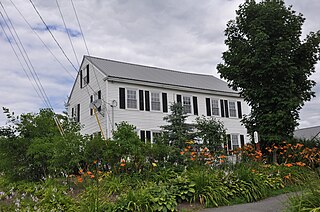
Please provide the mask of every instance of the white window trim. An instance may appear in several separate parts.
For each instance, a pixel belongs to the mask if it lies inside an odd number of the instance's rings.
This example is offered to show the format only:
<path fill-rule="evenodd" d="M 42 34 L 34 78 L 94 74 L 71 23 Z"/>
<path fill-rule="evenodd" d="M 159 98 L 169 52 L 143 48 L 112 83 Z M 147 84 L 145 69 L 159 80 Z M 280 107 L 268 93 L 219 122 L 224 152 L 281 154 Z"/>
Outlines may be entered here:
<path fill-rule="evenodd" d="M 131 110 L 137 110 L 139 109 L 138 100 L 138 89 L 134 88 L 126 88 L 125 91 L 125 95 L 126 109 Z M 128 107 L 128 90 L 133 91 L 135 91 L 136 108 L 134 108 Z"/>
<path fill-rule="evenodd" d="M 210 98 L 210 102 L 211 112 L 211 116 L 220 117 L 221 115 L 220 100 L 221 99 L 215 98 Z M 216 100 L 218 103 L 218 115 L 213 114 L 213 100 Z"/>
<path fill-rule="evenodd" d="M 229 112 L 228 110 L 229 116 L 229 118 L 238 118 L 237 113 L 238 115 L 237 102 L 236 100 L 228 100 L 228 108 Z M 231 111 L 230 106 L 230 102 L 234 102 L 235 106 L 235 116 L 231 116 L 231 112 L 229 111 Z"/>
<path fill-rule="evenodd" d="M 191 95 L 183 95 L 182 93 L 181 98 L 181 102 L 183 107 L 184 107 L 184 103 L 183 98 L 186 97 L 190 98 L 190 113 L 189 112 L 185 114 L 191 114 L 192 114 L 193 108 L 193 99 Z"/>
<path fill-rule="evenodd" d="M 231 133 L 230 135 L 231 145 L 231 149 L 234 150 L 234 149 L 233 145 L 234 147 L 232 140 L 232 136 L 237 136 L 238 145 L 241 149 L 240 135 L 241 134 L 235 133 Z"/>
<path fill-rule="evenodd" d="M 150 95 L 149 99 L 150 107 L 150 111 L 155 112 L 162 112 L 162 92 L 158 91 L 149 91 Z M 160 106 L 159 110 L 153 110 L 152 107 L 152 93 L 158 93 L 159 95 L 159 100 Z"/>

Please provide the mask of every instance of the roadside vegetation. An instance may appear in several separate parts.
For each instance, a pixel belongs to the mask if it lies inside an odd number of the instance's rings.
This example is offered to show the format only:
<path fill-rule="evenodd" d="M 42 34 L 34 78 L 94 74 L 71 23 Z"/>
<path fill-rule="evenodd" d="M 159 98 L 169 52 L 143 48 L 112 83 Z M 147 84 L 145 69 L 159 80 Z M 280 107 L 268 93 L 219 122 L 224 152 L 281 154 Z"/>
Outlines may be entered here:
<path fill-rule="evenodd" d="M 319 179 L 320 151 L 317 143 L 289 141 L 267 147 L 263 152 L 250 144 L 233 151 L 226 151 L 222 146 L 226 142 L 224 126 L 220 122 L 202 117 L 197 120 L 192 129 L 179 131 L 175 129 L 182 129 L 180 125 L 185 125 L 185 115 L 180 104 L 175 104 L 170 109 L 175 112 L 167 117 L 168 125 L 163 127 L 163 134 L 158 137 L 154 143 L 141 141 L 135 131 L 135 127 L 125 122 L 119 124 L 113 138 L 106 141 L 98 137 L 92 138 L 78 134 L 80 127 L 63 115 L 58 116 L 64 129 L 64 137 L 59 132 L 53 118 L 54 114 L 49 110 L 42 110 L 37 114 L 27 114 L 16 118 L 6 108 L 5 112 L 9 120 L 8 125 L 1 128 L 0 149 L 0 208 L 5 211 L 171 211 L 193 211 L 206 207 L 212 207 L 257 201 L 266 197 L 292 191 L 308 190 L 300 196 L 291 199 L 291 207 L 293 211 L 300 211 L 305 208 L 319 207 L 316 197 L 319 193 L 318 187 Z M 169 141 L 170 136 L 181 137 L 189 139 L 175 143 Z M 277 163 L 273 163 L 273 153 L 277 152 Z M 215 128 L 216 136 L 211 133 Z M 203 142 L 197 142 L 201 136 Z M 314 204 L 310 203 L 313 198 Z"/>

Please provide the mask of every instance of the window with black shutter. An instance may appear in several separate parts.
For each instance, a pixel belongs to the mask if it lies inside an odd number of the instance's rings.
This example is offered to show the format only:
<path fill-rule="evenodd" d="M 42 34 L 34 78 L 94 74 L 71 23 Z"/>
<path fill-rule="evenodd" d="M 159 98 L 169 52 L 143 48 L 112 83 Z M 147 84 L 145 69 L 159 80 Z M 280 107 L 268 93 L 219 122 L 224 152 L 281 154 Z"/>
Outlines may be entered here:
<path fill-rule="evenodd" d="M 211 109 L 210 98 L 206 98 L 206 106 L 207 116 L 211 116 Z"/>
<path fill-rule="evenodd" d="M 231 139 L 231 135 L 229 134 L 227 134 L 227 144 L 228 150 L 232 150 Z"/>
<path fill-rule="evenodd" d="M 228 102 L 228 100 L 224 100 L 225 112 L 225 117 L 227 117 L 228 119 L 229 115 Z"/>
<path fill-rule="evenodd" d="M 93 110 L 91 106 L 90 108 L 90 114 L 92 117 L 93 114 Z M 94 102 L 93 101 L 93 95 L 91 95 L 90 98 L 90 103 Z"/>
<path fill-rule="evenodd" d="M 147 142 L 151 142 L 151 131 L 146 131 L 146 140 Z"/>
<path fill-rule="evenodd" d="M 162 98 L 163 112 L 168 112 L 168 108 L 167 97 L 167 93 L 162 93 Z"/>
<path fill-rule="evenodd" d="M 140 130 L 140 137 L 141 141 L 145 142 L 145 140 L 146 134 L 144 130 Z"/>
<path fill-rule="evenodd" d="M 178 94 L 177 97 L 177 103 L 182 103 L 182 99 L 181 95 Z"/>
<path fill-rule="evenodd" d="M 139 109 L 143 111 L 144 109 L 144 94 L 143 90 L 139 90 Z"/>
<path fill-rule="evenodd" d="M 224 100 L 220 100 L 221 116 L 221 117 L 225 117 L 225 113 Z"/>
<path fill-rule="evenodd" d="M 78 104 L 77 107 L 77 122 L 80 122 L 80 104 Z"/>
<path fill-rule="evenodd" d="M 82 82 L 83 78 L 82 80 L 82 70 L 80 70 L 80 79 L 79 77 L 80 84 L 80 88 L 82 88 L 83 87 Z"/>
<path fill-rule="evenodd" d="M 238 114 L 238 118 L 242 118 L 242 113 L 241 102 L 239 101 L 237 101 Z"/>
<path fill-rule="evenodd" d="M 119 88 L 119 103 L 120 101 L 119 108 L 121 109 L 125 109 L 125 88 Z"/>
<path fill-rule="evenodd" d="M 245 144 L 244 139 L 244 135 L 240 135 L 240 142 L 242 148 Z"/>
<path fill-rule="evenodd" d="M 86 84 L 89 84 L 89 63 L 86 67 L 87 76 L 86 77 Z"/>
<path fill-rule="evenodd" d="M 193 103 L 194 115 L 198 115 L 198 108 L 197 97 L 195 96 L 193 96 Z"/>
<path fill-rule="evenodd" d="M 150 95 L 149 91 L 145 91 L 145 109 L 146 111 L 150 111 Z"/>

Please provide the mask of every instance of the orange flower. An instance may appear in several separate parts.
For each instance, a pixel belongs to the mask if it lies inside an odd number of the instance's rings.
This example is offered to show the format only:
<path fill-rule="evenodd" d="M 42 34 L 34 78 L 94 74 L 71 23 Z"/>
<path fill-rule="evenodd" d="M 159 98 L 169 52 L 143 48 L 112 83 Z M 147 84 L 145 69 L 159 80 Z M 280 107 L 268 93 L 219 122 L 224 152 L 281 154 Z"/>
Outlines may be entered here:
<path fill-rule="evenodd" d="M 196 153 L 195 152 L 191 152 L 191 155 L 195 155 Z"/>
<path fill-rule="evenodd" d="M 121 163 L 120 166 L 123 167 L 127 164 L 124 163 Z"/>
<path fill-rule="evenodd" d="M 92 173 L 92 175 L 90 175 L 90 178 L 93 179 L 95 177 Z"/>
<path fill-rule="evenodd" d="M 83 181 L 84 180 L 80 177 L 77 177 L 77 179 L 78 183 L 82 183 Z"/>
<path fill-rule="evenodd" d="M 95 165 L 98 161 L 99 160 L 94 160 L 93 164 L 94 163 Z"/>
<path fill-rule="evenodd" d="M 282 178 L 286 179 L 289 179 L 291 175 L 291 174 L 287 175 Z"/>
<path fill-rule="evenodd" d="M 267 151 L 271 153 L 273 151 L 271 149 L 267 149 L 269 150 Z"/>
<path fill-rule="evenodd" d="M 283 165 L 287 167 L 292 167 L 294 165 L 290 163 L 286 164 Z"/>
<path fill-rule="evenodd" d="M 223 159 L 227 157 L 225 155 L 221 155 L 220 154 L 219 158 Z"/>
<path fill-rule="evenodd" d="M 220 163 L 224 163 L 224 159 L 223 161 L 221 158 Z"/>
<path fill-rule="evenodd" d="M 80 168 L 79 173 L 82 174 L 83 172 L 82 168 L 81 170 Z"/>
<path fill-rule="evenodd" d="M 306 164 L 302 162 L 296 162 L 296 165 L 301 166 L 305 166 Z"/>
<path fill-rule="evenodd" d="M 180 155 L 184 155 L 184 152 L 182 151 L 181 150 Z"/>
<path fill-rule="evenodd" d="M 125 160 L 123 159 L 121 159 L 121 163 L 125 163 Z"/>
<path fill-rule="evenodd" d="M 87 172 L 88 175 L 92 175 L 92 172 L 88 171 Z"/>
<path fill-rule="evenodd" d="M 196 159 L 193 157 L 191 157 L 191 160 L 194 161 Z"/>
<path fill-rule="evenodd" d="M 188 149 L 186 148 L 185 147 L 184 152 L 188 152 Z"/>

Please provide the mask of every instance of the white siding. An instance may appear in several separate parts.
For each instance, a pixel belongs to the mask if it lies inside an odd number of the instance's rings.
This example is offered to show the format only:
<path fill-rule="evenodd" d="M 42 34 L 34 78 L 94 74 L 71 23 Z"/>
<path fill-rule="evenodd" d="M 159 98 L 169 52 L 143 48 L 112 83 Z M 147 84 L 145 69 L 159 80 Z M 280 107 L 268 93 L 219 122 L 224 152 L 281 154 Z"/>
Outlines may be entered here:
<path fill-rule="evenodd" d="M 177 89 L 159 87 L 147 85 L 141 85 L 124 82 L 117 82 L 113 80 L 108 81 L 105 75 L 90 63 L 89 66 L 89 75 L 90 79 L 88 85 L 81 89 L 80 86 L 79 75 L 77 78 L 69 100 L 68 111 L 71 117 L 71 109 L 80 103 L 80 121 L 83 126 L 81 133 L 84 134 L 91 134 L 100 131 L 98 124 L 94 115 L 90 116 L 90 95 L 94 95 L 94 93 L 101 89 L 101 93 L 103 101 L 102 112 L 103 115 L 99 114 L 99 118 L 103 129 L 103 132 L 108 138 L 112 136 L 112 119 L 115 123 L 119 123 L 125 121 L 135 126 L 138 130 L 160 131 L 160 126 L 168 124 L 162 118 L 170 113 L 170 105 L 177 101 L 176 95 L 189 96 L 191 97 L 191 113 L 187 120 L 188 123 L 194 123 L 194 121 L 197 116 L 193 114 L 194 110 L 192 97 L 196 95 L 198 104 L 198 116 L 202 115 L 207 116 L 206 102 L 206 98 L 213 98 L 219 100 L 219 109 L 220 107 L 220 99 L 231 101 L 241 101 L 242 111 L 242 115 L 249 113 L 249 108 L 242 98 L 210 94 L 195 90 L 191 91 L 185 88 Z M 161 111 L 152 111 L 150 102 L 150 111 L 139 111 L 139 90 L 154 92 L 160 92 Z M 127 89 L 137 89 L 137 109 L 119 109 L 119 91 L 120 87 Z M 217 118 L 223 122 L 228 134 L 241 134 L 245 136 L 245 142 L 248 143 L 247 131 L 244 126 L 241 125 L 239 118 L 227 118 L 218 116 Z M 168 112 L 163 114 L 162 110 L 162 92 L 167 93 Z M 89 62 L 85 59 L 80 69 L 84 69 Z M 117 103 L 117 107 L 111 107 L 113 101 Z"/>

